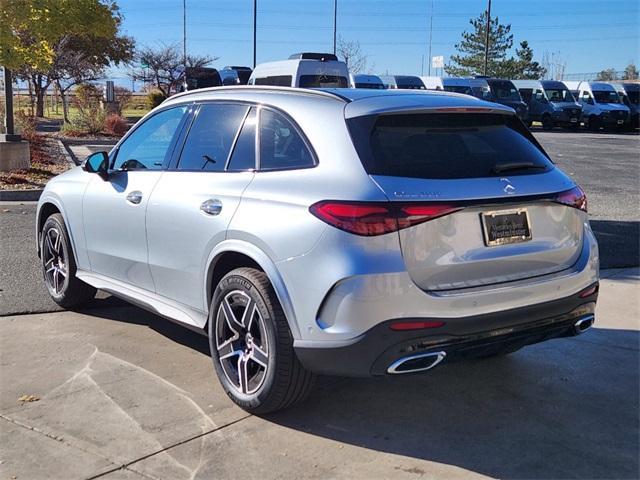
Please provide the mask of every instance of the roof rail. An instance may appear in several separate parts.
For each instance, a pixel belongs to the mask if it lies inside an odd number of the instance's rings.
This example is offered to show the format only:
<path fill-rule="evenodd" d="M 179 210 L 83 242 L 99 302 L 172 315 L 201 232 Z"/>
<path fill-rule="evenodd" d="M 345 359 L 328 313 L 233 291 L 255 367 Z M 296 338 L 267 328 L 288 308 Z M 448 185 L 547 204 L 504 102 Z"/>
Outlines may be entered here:
<path fill-rule="evenodd" d="M 351 101 L 349 98 L 334 92 L 331 92 L 318 89 L 313 89 L 294 87 L 270 86 L 262 85 L 258 86 L 254 85 L 238 85 L 236 86 L 222 86 L 202 88 L 179 93 L 168 98 L 165 101 L 197 94 L 211 92 L 236 91 L 240 92 L 249 90 L 252 91 L 272 92 L 320 96 L 340 100 L 348 103 Z"/>

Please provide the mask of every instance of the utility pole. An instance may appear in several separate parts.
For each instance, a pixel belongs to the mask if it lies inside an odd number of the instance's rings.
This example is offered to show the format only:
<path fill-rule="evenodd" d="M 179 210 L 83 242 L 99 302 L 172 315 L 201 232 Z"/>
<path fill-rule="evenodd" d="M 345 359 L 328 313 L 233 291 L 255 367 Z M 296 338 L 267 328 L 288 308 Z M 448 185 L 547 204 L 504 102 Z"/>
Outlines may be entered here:
<path fill-rule="evenodd" d="M 256 50 L 257 28 L 257 0 L 254 0 L 253 3 L 253 67 L 255 70 L 256 64 Z"/>
<path fill-rule="evenodd" d="M 488 0 L 487 17 L 486 27 L 485 46 L 484 70 L 484 76 L 488 75 L 488 66 L 489 44 L 490 35 L 491 17 L 491 0 Z"/>
<path fill-rule="evenodd" d="M 333 36 L 333 53 L 335 56 L 336 52 L 337 34 L 337 0 L 334 0 L 334 15 Z"/>
<path fill-rule="evenodd" d="M 0 140 L 9 141 L 20 141 L 21 137 L 15 134 L 14 125 L 13 93 L 12 86 L 13 88 L 12 72 L 6 67 L 4 67 L 4 79 L 5 101 L 5 122 L 6 132 Z"/>
<path fill-rule="evenodd" d="M 187 47 L 186 43 L 187 39 L 186 26 L 186 0 L 183 0 L 183 55 L 184 77 L 184 90 L 187 91 Z"/>
<path fill-rule="evenodd" d="M 428 66 L 428 74 L 430 77 L 431 73 L 432 53 L 432 38 L 433 16 L 433 0 L 431 0 L 430 20 L 429 37 L 429 45 Z"/>

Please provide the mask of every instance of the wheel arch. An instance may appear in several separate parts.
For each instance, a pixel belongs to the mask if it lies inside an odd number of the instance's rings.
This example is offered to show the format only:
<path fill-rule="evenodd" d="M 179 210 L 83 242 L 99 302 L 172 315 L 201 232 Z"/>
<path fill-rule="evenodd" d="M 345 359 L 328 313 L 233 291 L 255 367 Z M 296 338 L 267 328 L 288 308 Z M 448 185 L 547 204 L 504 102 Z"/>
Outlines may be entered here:
<path fill-rule="evenodd" d="M 59 200 L 53 196 L 49 196 L 40 199 L 37 210 L 36 219 L 36 245 L 38 256 L 40 256 L 40 237 L 42 229 L 48 217 L 58 212 L 63 218 L 69 239 L 71 243 L 74 259 L 77 265 L 78 263 L 77 252 L 74 235 L 70 228 L 64 208 Z"/>
<path fill-rule="evenodd" d="M 259 269 L 266 274 L 282 307 L 294 339 L 300 339 L 300 334 L 292 302 L 285 283 L 276 265 L 265 252 L 250 243 L 239 240 L 225 240 L 216 246 L 208 256 L 204 278 L 204 294 L 206 310 L 208 313 L 214 290 L 219 280 L 228 272 L 238 267 L 250 267 Z"/>

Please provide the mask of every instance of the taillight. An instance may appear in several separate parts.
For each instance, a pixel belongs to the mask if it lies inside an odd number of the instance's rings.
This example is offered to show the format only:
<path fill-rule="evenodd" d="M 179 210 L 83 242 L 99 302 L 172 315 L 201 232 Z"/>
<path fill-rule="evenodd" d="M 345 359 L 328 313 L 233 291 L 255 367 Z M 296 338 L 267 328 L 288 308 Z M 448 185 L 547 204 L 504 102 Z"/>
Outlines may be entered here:
<path fill-rule="evenodd" d="M 419 330 L 422 329 L 438 328 L 444 326 L 446 322 L 438 321 L 393 321 L 390 325 L 390 329 L 397 331 Z"/>
<path fill-rule="evenodd" d="M 385 202 L 357 202 L 335 201 L 322 201 L 314 204 L 309 209 L 312 214 L 330 225 L 353 234 L 368 236 L 380 235 L 406 228 L 452 213 L 461 209 L 453 205 L 437 204 L 404 204 Z"/>
<path fill-rule="evenodd" d="M 578 185 L 572 189 L 562 192 L 556 195 L 554 199 L 555 202 L 585 211 L 587 213 L 587 198 L 585 193 Z"/>

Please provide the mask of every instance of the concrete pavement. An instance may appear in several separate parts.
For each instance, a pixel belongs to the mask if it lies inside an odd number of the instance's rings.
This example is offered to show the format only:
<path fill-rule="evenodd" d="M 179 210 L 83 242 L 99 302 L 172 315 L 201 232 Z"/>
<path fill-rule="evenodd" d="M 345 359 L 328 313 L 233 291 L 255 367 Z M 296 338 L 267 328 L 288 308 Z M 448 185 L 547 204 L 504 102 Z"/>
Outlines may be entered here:
<path fill-rule="evenodd" d="M 507 357 L 445 365 L 425 375 L 398 378 L 358 379 L 321 378 L 308 401 L 297 408 L 262 418 L 246 415 L 226 398 L 213 374 L 205 338 L 134 307 L 102 300 L 86 311 L 0 317 L 0 478 L 169 478 L 477 478 L 485 476 L 507 478 L 637 478 L 640 473 L 638 461 L 640 338 L 640 271 L 636 269 L 604 271 L 596 326 L 582 336 L 534 345 Z M 39 401 L 23 403 L 17 400 L 24 395 L 35 395 Z"/>

